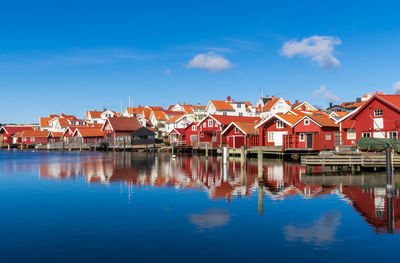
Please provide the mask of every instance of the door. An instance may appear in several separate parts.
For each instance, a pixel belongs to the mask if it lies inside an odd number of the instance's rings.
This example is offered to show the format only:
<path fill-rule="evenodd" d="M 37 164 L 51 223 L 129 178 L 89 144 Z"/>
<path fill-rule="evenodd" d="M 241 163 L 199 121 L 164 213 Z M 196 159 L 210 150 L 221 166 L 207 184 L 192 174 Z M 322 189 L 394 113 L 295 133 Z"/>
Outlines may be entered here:
<path fill-rule="evenodd" d="M 286 132 L 274 132 L 273 137 L 274 141 L 274 145 L 277 146 L 282 146 L 283 144 L 283 135 L 285 135 L 288 133 Z"/>
<path fill-rule="evenodd" d="M 313 144 L 313 134 L 307 134 L 306 137 L 306 145 L 307 143 L 306 147 L 308 148 L 312 148 Z"/>

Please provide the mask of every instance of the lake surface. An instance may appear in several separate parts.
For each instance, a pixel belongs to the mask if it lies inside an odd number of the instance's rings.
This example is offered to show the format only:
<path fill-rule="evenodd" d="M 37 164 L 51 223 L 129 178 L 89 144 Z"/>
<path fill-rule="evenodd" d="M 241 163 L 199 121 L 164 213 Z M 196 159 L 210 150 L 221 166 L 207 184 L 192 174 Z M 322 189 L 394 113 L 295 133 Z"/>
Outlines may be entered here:
<path fill-rule="evenodd" d="M 397 185 L 393 197 L 387 196 L 385 188 L 385 175 L 367 174 L 355 176 L 304 176 L 305 168 L 296 163 L 286 163 L 279 160 L 265 160 L 264 180 L 260 183 L 257 176 L 257 162 L 251 161 L 241 170 L 240 159 L 231 158 L 228 166 L 224 167 L 217 157 L 180 156 L 173 160 L 169 155 L 156 155 L 141 153 L 98 153 L 10 151 L 0 151 L 0 262 L 279 262 L 360 262 L 397 261 L 400 254 L 400 199 Z M 388 204 L 392 204 L 393 214 L 388 213 Z"/>

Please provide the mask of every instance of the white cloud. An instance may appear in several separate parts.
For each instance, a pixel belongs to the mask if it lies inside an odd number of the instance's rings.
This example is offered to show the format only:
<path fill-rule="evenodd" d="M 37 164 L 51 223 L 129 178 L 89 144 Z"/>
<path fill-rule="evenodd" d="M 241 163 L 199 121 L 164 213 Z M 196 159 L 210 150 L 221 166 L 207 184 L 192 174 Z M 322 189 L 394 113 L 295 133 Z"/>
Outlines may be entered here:
<path fill-rule="evenodd" d="M 232 66 L 229 60 L 220 55 L 216 54 L 213 52 L 209 52 L 207 53 L 199 54 L 194 57 L 187 65 L 188 68 L 198 68 L 206 70 L 215 73 L 222 72 L 228 69 Z"/>
<path fill-rule="evenodd" d="M 331 103 L 329 102 L 338 103 L 340 100 L 341 99 L 332 92 L 333 91 L 327 90 L 326 85 L 321 85 L 320 88 L 314 91 L 311 97 L 312 100 L 316 100 L 317 99 L 321 96 L 324 98 L 326 102 Z"/>
<path fill-rule="evenodd" d="M 207 228 L 209 229 L 229 224 L 230 220 L 230 216 L 227 210 L 222 209 L 218 208 L 210 208 L 206 210 L 199 214 L 192 214 L 188 215 L 189 221 L 193 224 L 202 229 Z"/>
<path fill-rule="evenodd" d="M 400 81 L 397 82 L 392 85 L 394 89 L 395 94 L 400 94 Z"/>
<path fill-rule="evenodd" d="M 327 69 L 328 68 L 336 67 L 340 66 L 340 61 L 335 57 L 333 55 L 335 45 L 340 45 L 341 41 L 339 38 L 330 36 L 315 36 L 317 35 L 306 38 L 303 38 L 300 42 L 295 39 L 285 42 L 281 50 L 282 55 L 291 58 L 297 55 L 301 57 L 311 57 L 311 61 L 316 61 L 320 66 Z"/>

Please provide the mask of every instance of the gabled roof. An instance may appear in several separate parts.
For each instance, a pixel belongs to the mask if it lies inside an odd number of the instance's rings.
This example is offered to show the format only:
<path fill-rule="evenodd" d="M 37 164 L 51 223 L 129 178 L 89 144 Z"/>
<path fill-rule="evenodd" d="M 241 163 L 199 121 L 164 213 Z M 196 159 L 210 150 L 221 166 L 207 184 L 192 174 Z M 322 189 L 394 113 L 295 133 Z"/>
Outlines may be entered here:
<path fill-rule="evenodd" d="M 211 100 L 210 103 L 213 104 L 216 109 L 219 110 L 234 111 L 234 109 L 231 104 L 225 101 L 223 101 Z"/>
<path fill-rule="evenodd" d="M 51 132 L 50 135 L 50 137 L 55 138 L 61 138 L 63 136 L 63 132 Z"/>
<path fill-rule="evenodd" d="M 186 129 L 184 128 L 174 128 L 170 133 L 170 134 L 175 132 L 176 133 L 180 135 L 185 135 L 186 131 Z"/>
<path fill-rule="evenodd" d="M 22 133 L 24 132 L 22 131 L 18 131 L 20 132 L 15 133 L 12 137 L 18 138 L 21 137 Z"/>
<path fill-rule="evenodd" d="M 395 109 L 399 112 L 400 112 L 400 95 L 380 95 L 374 94 L 369 100 L 365 101 L 363 101 L 361 106 L 351 112 L 335 122 L 339 123 L 352 116 L 355 116 L 360 112 L 371 102 L 375 99 L 377 99 L 386 104 L 387 104 Z"/>
<path fill-rule="evenodd" d="M 48 127 L 49 125 L 49 121 L 53 118 L 47 117 L 41 117 L 40 120 L 40 126 L 43 127 Z"/>
<path fill-rule="evenodd" d="M 27 130 L 34 130 L 34 128 L 30 126 L 2 126 L 0 129 L 0 131 L 3 130 L 8 134 L 10 134 L 12 135 L 18 132 L 21 132 Z"/>
<path fill-rule="evenodd" d="M 184 116 L 186 115 L 184 114 L 182 115 L 176 115 L 172 117 L 167 121 L 165 122 L 168 123 L 174 123 L 176 122 Z"/>
<path fill-rule="evenodd" d="M 87 111 L 86 113 L 86 117 L 89 118 L 89 116 L 93 119 L 100 119 L 101 117 L 101 113 L 102 115 L 103 111 Z"/>
<path fill-rule="evenodd" d="M 313 111 L 317 111 L 318 109 L 314 107 L 314 106 L 309 103 L 305 101 L 303 102 L 299 102 L 292 105 L 292 109 L 297 109 L 304 105 L 305 104 L 311 107 Z"/>
<path fill-rule="evenodd" d="M 115 132 L 120 131 L 126 131 L 131 132 L 135 131 L 141 127 L 139 121 L 134 117 L 111 117 L 106 120 L 101 130 L 105 130 L 104 129 L 107 123 L 109 123 Z"/>
<path fill-rule="evenodd" d="M 222 133 L 223 134 L 227 132 L 231 127 L 235 127 L 239 129 L 243 134 L 247 135 L 251 134 L 255 134 L 257 133 L 257 129 L 255 128 L 256 124 L 255 123 L 247 122 L 231 122 L 228 126 Z"/>
<path fill-rule="evenodd" d="M 262 113 L 263 112 L 271 110 L 272 107 L 276 104 L 279 99 L 280 98 L 272 97 L 271 98 L 261 109 Z"/>
<path fill-rule="evenodd" d="M 155 111 L 153 111 L 153 113 L 156 119 L 161 121 L 166 120 L 168 119 L 165 113 L 163 112 L 165 111 L 157 110 Z"/>
<path fill-rule="evenodd" d="M 191 114 L 195 113 L 194 112 L 192 108 L 192 106 L 188 105 L 184 105 L 182 106 L 183 108 L 186 112 L 186 113 Z"/>
<path fill-rule="evenodd" d="M 127 107 L 126 110 L 127 113 L 130 114 L 142 114 L 145 108 L 143 107 Z"/>
<path fill-rule="evenodd" d="M 22 132 L 21 137 L 29 137 L 40 138 L 44 138 L 49 137 L 50 133 L 49 131 L 32 130 L 26 130 Z"/>
<path fill-rule="evenodd" d="M 255 128 L 257 128 L 270 120 L 274 118 L 278 119 L 285 123 L 286 124 L 291 127 L 305 116 L 305 114 L 296 112 L 297 115 L 285 114 L 280 113 L 274 114 L 269 117 L 264 119 L 258 124 L 257 124 Z"/>
<path fill-rule="evenodd" d="M 82 137 L 103 137 L 104 135 L 101 129 L 95 128 L 77 128 L 74 133 L 73 136 L 75 136 L 79 134 Z"/>
<path fill-rule="evenodd" d="M 327 115 L 304 115 L 301 119 L 294 124 L 295 125 L 296 125 L 306 118 L 318 125 L 318 126 L 323 127 L 339 127 L 339 125 Z"/>

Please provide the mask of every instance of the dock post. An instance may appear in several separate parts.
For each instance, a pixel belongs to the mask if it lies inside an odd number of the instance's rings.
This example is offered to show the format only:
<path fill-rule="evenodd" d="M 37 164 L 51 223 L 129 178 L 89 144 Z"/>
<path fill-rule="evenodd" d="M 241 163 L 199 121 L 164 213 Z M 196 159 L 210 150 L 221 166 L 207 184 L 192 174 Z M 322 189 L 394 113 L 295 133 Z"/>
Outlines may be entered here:
<path fill-rule="evenodd" d="M 351 174 L 354 175 L 356 170 L 355 167 L 355 165 L 351 165 Z"/>
<path fill-rule="evenodd" d="M 262 182 L 259 181 L 258 184 L 258 213 L 261 215 L 263 215 L 263 186 Z"/>
<path fill-rule="evenodd" d="M 245 163 L 245 149 L 243 145 L 241 148 L 241 167 L 244 167 Z"/>
<path fill-rule="evenodd" d="M 387 194 L 386 207 L 387 205 L 387 232 L 389 233 L 393 233 L 394 218 L 393 215 L 393 195 L 392 191 L 388 191 Z"/>
<path fill-rule="evenodd" d="M 227 165 L 228 159 L 228 151 L 227 147 L 223 147 L 223 164 L 226 165 Z"/>
<path fill-rule="evenodd" d="M 80 142 L 80 153 L 82 153 L 82 139 Z"/>
<path fill-rule="evenodd" d="M 258 152 L 258 179 L 261 181 L 263 181 L 263 177 L 264 173 L 263 168 L 263 153 L 262 149 L 259 149 Z"/>
<path fill-rule="evenodd" d="M 387 185 L 386 186 L 387 192 L 392 192 L 392 156 L 392 149 L 387 149 L 386 152 L 386 181 Z"/>
<path fill-rule="evenodd" d="M 307 165 L 306 168 L 306 175 L 311 175 L 312 173 L 312 167 L 309 165 Z"/>
<path fill-rule="evenodd" d="M 244 169 L 244 165 L 243 167 L 242 165 L 240 174 L 241 178 L 241 186 L 245 186 L 246 182 L 246 175 Z"/>
<path fill-rule="evenodd" d="M 123 151 L 125 152 L 126 145 L 125 142 L 125 137 L 123 137 Z"/>
<path fill-rule="evenodd" d="M 206 144 L 205 147 L 206 147 L 205 150 L 205 155 L 207 159 L 208 157 L 208 144 Z"/>
<path fill-rule="evenodd" d="M 23 143 L 21 141 L 20 148 L 21 152 L 23 149 Z"/>
<path fill-rule="evenodd" d="M 174 145 L 172 142 L 171 147 L 171 154 L 174 155 Z"/>
<path fill-rule="evenodd" d="M 8 151 L 10 151 L 10 144 L 8 144 Z"/>

